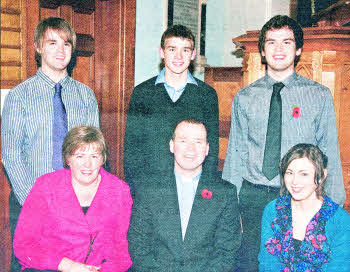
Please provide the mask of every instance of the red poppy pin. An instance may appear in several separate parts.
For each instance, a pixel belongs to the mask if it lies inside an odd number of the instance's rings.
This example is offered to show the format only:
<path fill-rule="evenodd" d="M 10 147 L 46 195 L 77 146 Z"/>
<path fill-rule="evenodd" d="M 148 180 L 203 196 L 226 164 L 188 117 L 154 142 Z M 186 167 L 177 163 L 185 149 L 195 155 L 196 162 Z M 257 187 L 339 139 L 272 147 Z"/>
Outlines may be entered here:
<path fill-rule="evenodd" d="M 212 193 L 211 191 L 207 189 L 203 189 L 201 193 L 202 197 L 206 199 L 211 199 L 212 197 Z"/>
<path fill-rule="evenodd" d="M 298 107 L 294 105 L 293 104 L 292 118 L 290 119 L 295 118 L 299 118 L 301 115 L 301 109 Z"/>

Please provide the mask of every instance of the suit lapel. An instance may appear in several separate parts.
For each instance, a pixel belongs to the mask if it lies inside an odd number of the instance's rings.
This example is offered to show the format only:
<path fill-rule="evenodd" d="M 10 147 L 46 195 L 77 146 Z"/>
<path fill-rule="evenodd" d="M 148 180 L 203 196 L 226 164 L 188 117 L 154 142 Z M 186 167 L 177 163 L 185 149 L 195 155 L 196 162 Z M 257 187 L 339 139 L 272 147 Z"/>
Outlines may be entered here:
<path fill-rule="evenodd" d="M 198 231 L 200 229 L 200 225 L 197 223 L 201 221 L 204 214 L 203 210 L 205 211 L 210 204 L 210 199 L 207 199 L 203 198 L 202 193 L 203 190 L 208 189 L 210 190 L 210 181 L 203 173 L 199 181 L 196 192 L 194 201 L 192 207 L 190 218 L 188 224 L 184 241 L 185 243 L 188 242 L 189 238 L 193 239 L 195 235 Z"/>
<path fill-rule="evenodd" d="M 166 213 L 166 217 L 164 217 L 164 222 L 161 223 L 165 227 L 164 229 L 168 231 L 167 235 L 173 239 L 176 247 L 180 250 L 182 249 L 182 242 L 181 221 L 179 207 L 178 199 L 176 182 L 174 173 L 172 172 L 166 177 L 166 181 L 164 183 L 165 188 L 164 195 L 160 197 L 162 200 L 160 204 L 160 210 L 164 210 Z"/>

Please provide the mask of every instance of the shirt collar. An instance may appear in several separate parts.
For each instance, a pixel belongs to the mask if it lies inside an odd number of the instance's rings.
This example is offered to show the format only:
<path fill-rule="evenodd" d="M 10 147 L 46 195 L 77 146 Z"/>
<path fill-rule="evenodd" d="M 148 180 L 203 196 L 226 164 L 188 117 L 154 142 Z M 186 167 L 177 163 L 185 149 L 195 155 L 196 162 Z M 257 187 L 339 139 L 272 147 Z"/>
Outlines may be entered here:
<path fill-rule="evenodd" d="M 174 173 L 176 178 L 176 180 L 190 180 L 187 178 L 185 178 L 181 175 L 174 169 Z M 199 181 L 200 177 L 201 177 L 202 171 L 200 171 L 200 173 L 196 175 L 196 176 L 192 178 L 192 182 L 196 182 Z"/>
<path fill-rule="evenodd" d="M 165 68 L 163 68 L 157 77 L 155 83 L 155 85 L 159 84 L 164 83 L 166 84 L 165 75 Z M 187 77 L 185 85 L 188 84 L 193 84 L 198 86 L 198 84 L 197 82 L 189 71 L 188 72 Z"/>
<path fill-rule="evenodd" d="M 39 77 L 47 84 L 51 87 L 52 87 L 53 89 L 56 84 L 54 81 L 45 74 L 42 71 L 40 67 L 37 71 L 37 76 Z M 59 81 L 59 84 L 60 82 L 63 88 L 69 81 L 70 79 L 70 76 L 67 74 L 64 78 Z"/>
<path fill-rule="evenodd" d="M 284 86 L 288 88 L 289 85 L 294 84 L 296 83 L 294 82 L 298 79 L 298 75 L 294 70 L 293 74 L 288 77 L 282 81 L 277 81 L 271 77 L 267 74 L 266 74 L 265 78 L 267 83 L 271 90 L 272 90 L 273 85 L 278 82 L 282 82 L 284 85 Z M 283 88 L 282 91 L 280 92 L 283 92 Z"/>

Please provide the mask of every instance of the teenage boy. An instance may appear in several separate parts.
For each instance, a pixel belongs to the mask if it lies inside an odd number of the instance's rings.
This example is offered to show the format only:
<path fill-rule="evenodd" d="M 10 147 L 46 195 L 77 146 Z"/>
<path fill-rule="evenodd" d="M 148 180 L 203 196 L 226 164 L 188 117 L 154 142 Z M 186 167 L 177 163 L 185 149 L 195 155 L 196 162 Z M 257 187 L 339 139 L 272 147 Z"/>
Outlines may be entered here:
<path fill-rule="evenodd" d="M 36 74 L 12 89 L 6 98 L 3 111 L 1 132 L 2 148 L 2 160 L 12 188 L 9 200 L 10 210 L 10 227 L 12 238 L 15 229 L 19 213 L 23 204 L 37 177 L 63 167 L 61 149 L 64 137 L 69 129 L 78 125 L 90 125 L 99 127 L 99 117 L 98 108 L 95 96 L 91 89 L 67 75 L 67 68 L 76 44 L 76 34 L 67 21 L 61 18 L 51 17 L 40 21 L 34 33 L 34 47 L 39 68 Z M 10 271 L 20 271 L 20 267 L 13 258 Z"/>
<path fill-rule="evenodd" d="M 172 128 L 180 121 L 187 118 L 194 118 L 204 123 L 208 131 L 208 138 L 211 144 L 211 149 L 207 162 L 214 172 L 217 168 L 218 144 L 218 101 L 216 91 L 205 83 L 193 77 L 189 71 L 189 66 L 196 56 L 195 41 L 193 34 L 187 27 L 180 25 L 175 25 L 168 28 L 162 35 L 159 53 L 164 62 L 164 68 L 159 75 L 148 80 L 134 88 L 129 106 L 125 137 L 124 154 L 124 167 L 126 179 L 133 191 L 137 185 L 133 183 L 133 178 L 139 175 L 146 175 L 173 167 L 169 159 L 168 140 L 172 135 Z"/>
<path fill-rule="evenodd" d="M 143 182 L 138 182 L 139 188 L 136 193 L 128 235 L 129 249 L 133 264 L 131 271 L 139 272 L 170 271 L 199 272 L 212 271 L 228 272 L 233 270 L 236 253 L 241 243 L 241 232 L 236 187 L 214 175 L 202 165 L 209 151 L 209 144 L 207 140 L 207 132 L 203 123 L 196 120 L 183 120 L 176 126 L 169 144 L 171 153 L 173 153 L 172 168 L 164 172 L 138 178 L 147 180 Z"/>
<path fill-rule="evenodd" d="M 233 101 L 229 143 L 223 171 L 223 179 L 228 180 L 239 188 L 239 201 L 243 230 L 243 236 L 239 264 L 237 271 L 258 271 L 257 257 L 259 249 L 261 217 L 265 205 L 279 196 L 280 189 L 279 164 L 280 159 L 291 147 L 300 142 L 315 144 L 326 153 L 329 158 L 329 163 L 326 191 L 337 203 L 344 204 L 345 196 L 339 152 L 335 117 L 332 96 L 328 88 L 295 73 L 295 65 L 299 59 L 302 51 L 303 41 L 303 32 L 300 26 L 293 20 L 287 16 L 278 15 L 269 20 L 262 28 L 259 39 L 259 48 L 262 58 L 266 63 L 267 75 L 239 91 Z"/>

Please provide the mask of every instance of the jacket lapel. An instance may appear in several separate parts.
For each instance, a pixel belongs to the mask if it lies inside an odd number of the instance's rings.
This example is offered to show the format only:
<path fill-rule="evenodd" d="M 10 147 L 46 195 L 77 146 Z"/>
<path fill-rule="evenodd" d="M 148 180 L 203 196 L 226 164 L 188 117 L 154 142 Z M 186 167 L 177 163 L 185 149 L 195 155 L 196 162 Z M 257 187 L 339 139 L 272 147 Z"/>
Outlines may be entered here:
<path fill-rule="evenodd" d="M 182 242 L 181 221 L 179 207 L 177 191 L 175 176 L 173 170 L 166 178 L 165 182 L 163 183 L 164 189 L 163 194 L 160 199 L 161 199 L 160 204 L 160 210 L 163 210 L 165 214 L 164 218 L 164 222 L 162 224 L 167 232 L 167 236 L 172 237 L 175 246 L 182 250 Z"/>
<path fill-rule="evenodd" d="M 210 216 L 210 215 L 205 213 L 208 209 L 211 204 L 211 199 L 207 199 L 202 197 L 202 191 L 206 189 L 211 191 L 210 181 L 207 177 L 202 174 L 202 175 L 199 181 L 194 200 L 188 225 L 187 228 L 185 237 L 184 242 L 187 243 L 192 240 L 198 235 L 202 234 L 201 227 L 204 227 L 200 221 L 203 221 L 203 217 Z"/>

